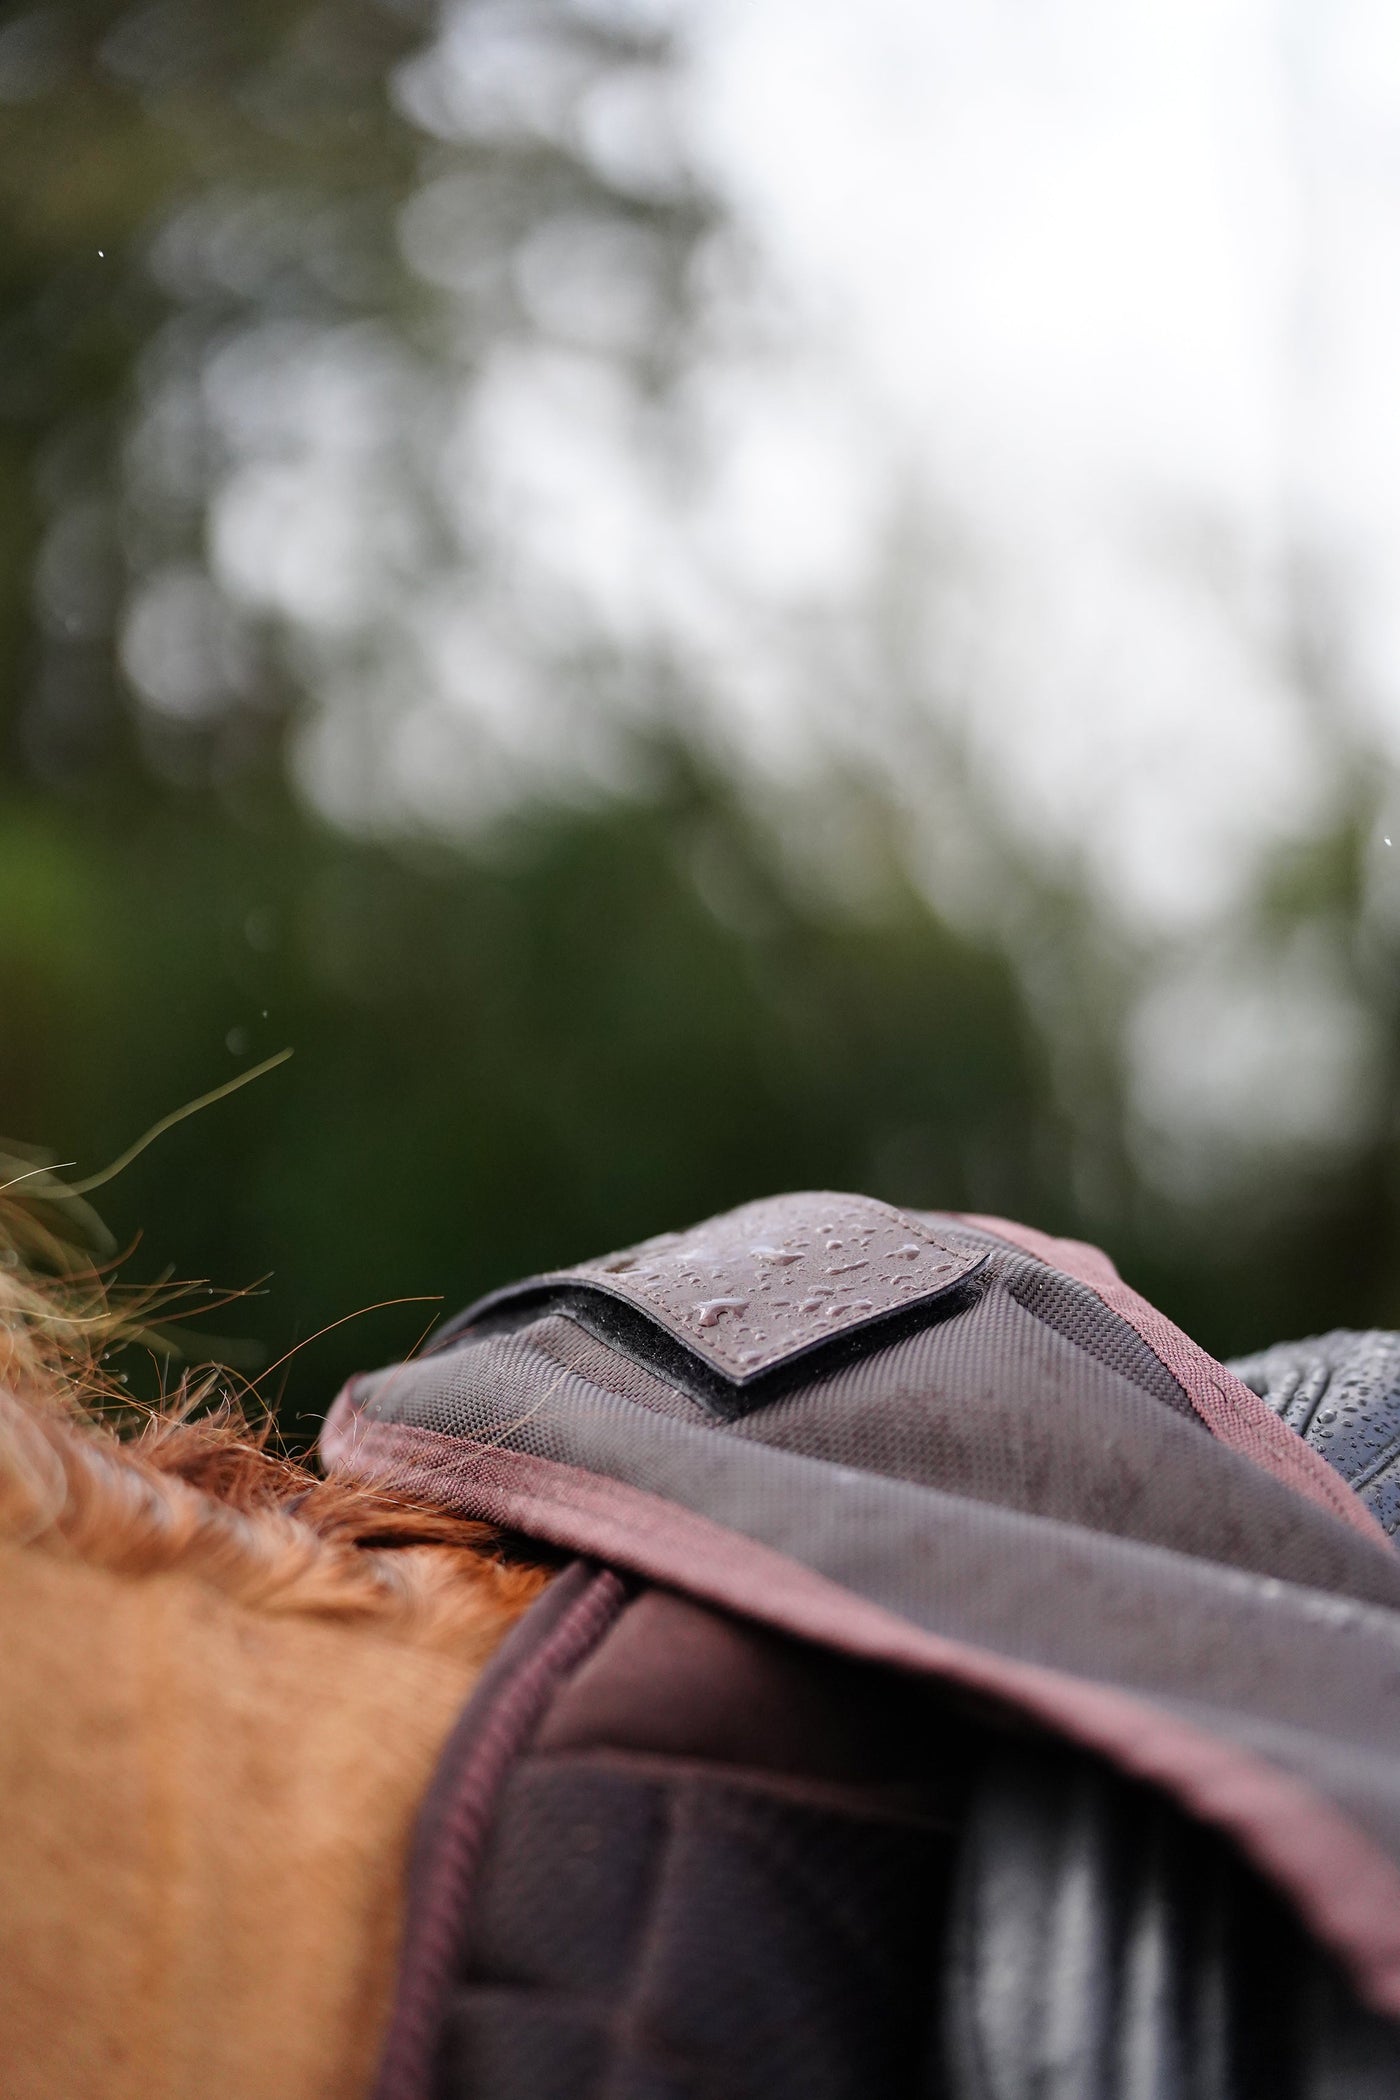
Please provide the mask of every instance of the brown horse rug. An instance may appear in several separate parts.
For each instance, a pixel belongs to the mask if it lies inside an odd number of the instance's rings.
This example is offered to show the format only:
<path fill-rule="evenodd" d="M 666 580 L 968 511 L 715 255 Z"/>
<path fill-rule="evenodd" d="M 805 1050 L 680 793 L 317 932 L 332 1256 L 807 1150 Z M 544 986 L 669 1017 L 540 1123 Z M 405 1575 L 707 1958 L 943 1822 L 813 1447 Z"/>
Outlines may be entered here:
<path fill-rule="evenodd" d="M 358 1378 L 336 1403 L 322 1445 L 330 1470 L 494 1522 L 574 1557 L 497 1657 L 449 1743 L 422 1818 L 381 2100 L 433 2094 L 469 2100 L 830 2100 L 947 2093 L 961 2100 L 1319 2100 L 1400 2092 L 1400 1559 L 1374 1508 L 1282 1413 L 1135 1295 L 1097 1251 L 997 1220 L 899 1211 L 864 1197 L 811 1193 L 756 1203 L 695 1228 L 494 1293 L 445 1330 L 422 1360 Z"/>

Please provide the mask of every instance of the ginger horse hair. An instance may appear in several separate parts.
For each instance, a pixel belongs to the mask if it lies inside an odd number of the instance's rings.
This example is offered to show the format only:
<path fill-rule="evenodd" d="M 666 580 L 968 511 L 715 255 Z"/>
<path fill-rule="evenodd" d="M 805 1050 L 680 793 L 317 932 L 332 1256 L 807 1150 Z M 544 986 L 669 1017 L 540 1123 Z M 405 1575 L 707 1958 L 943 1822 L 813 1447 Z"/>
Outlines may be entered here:
<path fill-rule="evenodd" d="M 370 2089 L 389 2008 L 410 1833 L 441 1744 L 486 1659 L 549 1577 L 546 1566 L 514 1556 L 491 1528 L 320 1478 L 270 1448 L 266 1426 L 207 1388 L 115 1430 L 103 1410 L 122 1390 L 106 1381 L 101 1354 L 128 1329 L 91 1277 L 36 1283 L 0 1215 L 0 1884 L 0 2056 L 9 2100 L 353 2100 Z"/>

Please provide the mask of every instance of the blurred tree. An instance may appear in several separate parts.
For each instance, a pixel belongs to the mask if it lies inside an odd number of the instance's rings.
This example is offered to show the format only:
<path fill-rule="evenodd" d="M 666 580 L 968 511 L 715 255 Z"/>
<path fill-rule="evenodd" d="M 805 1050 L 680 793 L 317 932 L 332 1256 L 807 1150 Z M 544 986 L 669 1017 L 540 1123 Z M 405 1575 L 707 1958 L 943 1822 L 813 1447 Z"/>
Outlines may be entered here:
<path fill-rule="evenodd" d="M 335 712 L 326 796 L 382 820 L 394 771 L 385 756 L 416 703 L 445 651 L 457 683 L 490 687 L 498 659 L 540 666 L 539 687 L 567 697 L 523 724 L 524 693 L 509 695 L 503 744 L 549 729 L 558 748 L 533 754 L 555 783 L 579 763 L 567 733 L 581 688 L 607 668 L 570 607 L 513 604 L 488 515 L 491 432 L 509 413 L 510 376 L 552 351 L 554 384 L 611 387 L 643 415 L 682 356 L 694 292 L 689 263 L 714 216 L 665 138 L 666 35 L 619 11 L 491 0 L 441 9 L 395 0 L 342 0 L 301 8 L 73 0 L 10 16 L 0 37 L 0 426 L 7 456 L 0 547 L 5 557 L 0 728 L 11 768 L 48 783 L 130 790 L 134 770 L 229 789 L 264 776 L 295 716 Z M 489 795 L 493 748 L 454 750 L 469 809 Z"/>
<path fill-rule="evenodd" d="M 519 1270 L 617 1244 L 781 1185 L 859 1186 L 907 1202 L 1004 1210 L 1107 1241 L 1132 1276 L 1220 1349 L 1339 1319 L 1396 1319 L 1394 928 L 1364 762 L 1331 844 L 1263 878 L 1256 906 L 1212 954 L 1139 955 L 1069 865 L 1052 882 L 998 826 L 912 669 L 941 610 L 939 554 L 914 532 L 894 546 L 855 625 L 809 601 L 770 623 L 794 684 L 838 722 L 846 773 L 827 793 L 760 794 L 704 759 L 702 574 L 669 569 L 662 493 L 699 442 L 693 368 L 732 317 L 738 245 L 681 151 L 670 108 L 676 35 L 641 0 L 333 0 L 287 9 L 256 0 L 59 0 L 0 15 L 0 1128 L 95 1168 L 161 1114 L 287 1042 L 296 1061 L 146 1153 L 102 1199 L 120 1240 L 147 1232 L 137 1264 L 242 1284 L 271 1271 L 270 1294 L 223 1316 L 270 1357 L 363 1304 L 428 1291 L 453 1304 Z M 1253 970 L 1266 1016 L 1304 998 L 1352 1016 L 1370 1052 L 1351 1125 L 1322 1122 L 1303 1149 L 1244 1143 L 1250 1100 L 1221 1096 L 1189 1159 L 1125 1077 L 1134 1001 L 1168 1105 L 1178 1069 L 1208 1099 L 1213 1021 Z M 334 1331 L 293 1365 L 288 1410 L 304 1422 L 350 1367 L 408 1346 L 432 1310 L 409 1305 Z M 920 851 L 963 870 L 958 932 L 909 876 Z M 680 662 L 638 611 L 640 577 L 700 639 Z"/>
<path fill-rule="evenodd" d="M 534 814 L 497 835 L 491 859 L 442 852 L 412 859 L 311 826 L 291 805 L 265 805 L 258 828 L 210 825 L 195 801 L 119 822 L 50 806 L 0 829 L 0 1097 L 87 1171 L 215 1075 L 294 1043 L 295 1061 L 161 1141 L 101 1196 L 119 1238 L 148 1228 L 139 1263 L 245 1282 L 271 1269 L 271 1295 L 219 1316 L 273 1353 L 360 1306 L 403 1293 L 441 1292 L 448 1309 L 510 1275 L 617 1244 L 785 1185 L 861 1186 L 912 1203 L 994 1204 L 1062 1219 L 1063 1147 L 1045 1067 L 1006 963 L 951 935 L 908 890 L 862 926 L 797 892 L 726 795 L 678 760 L 654 801 L 591 815 Z M 291 1377 L 291 1411 L 317 1412 L 349 1368 L 407 1344 L 433 1316 L 433 1306 L 401 1308 L 326 1336 Z"/>

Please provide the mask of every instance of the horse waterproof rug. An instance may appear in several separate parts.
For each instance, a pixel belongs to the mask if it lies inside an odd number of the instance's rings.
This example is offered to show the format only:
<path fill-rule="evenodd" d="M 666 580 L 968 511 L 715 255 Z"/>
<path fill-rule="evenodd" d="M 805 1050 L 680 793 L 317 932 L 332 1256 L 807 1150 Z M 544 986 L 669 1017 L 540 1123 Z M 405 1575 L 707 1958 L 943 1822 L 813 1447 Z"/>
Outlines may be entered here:
<path fill-rule="evenodd" d="M 1184 2100 L 1363 2100 L 1400 2094 L 1400 1564 L 1400 1411 L 1383 1338 L 1336 1338 L 1227 1370 L 1130 1290 L 1096 1250 L 994 1219 L 904 1212 L 867 1198 L 811 1192 L 755 1203 L 703 1225 L 493 1293 L 444 1330 L 423 1358 L 353 1380 L 324 1430 L 326 1463 L 559 1548 L 561 1573 L 497 1657 L 451 1740 L 421 1819 L 383 2100 Z"/>

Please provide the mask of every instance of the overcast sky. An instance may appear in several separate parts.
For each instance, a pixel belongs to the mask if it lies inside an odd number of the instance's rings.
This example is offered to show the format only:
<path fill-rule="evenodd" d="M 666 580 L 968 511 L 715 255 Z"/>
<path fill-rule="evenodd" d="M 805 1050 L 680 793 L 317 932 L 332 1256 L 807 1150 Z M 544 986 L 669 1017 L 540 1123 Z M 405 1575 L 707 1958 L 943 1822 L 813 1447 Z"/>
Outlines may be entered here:
<path fill-rule="evenodd" d="M 887 447 L 965 534 L 970 556 L 957 638 L 965 675 L 941 680 L 946 705 L 967 694 L 969 736 L 1030 835 L 1083 838 L 1108 892 L 1142 920 L 1178 928 L 1227 910 L 1264 839 L 1307 829 L 1327 811 L 1338 717 L 1311 721 L 1286 676 L 1286 577 L 1301 558 L 1324 578 L 1342 643 L 1329 700 L 1400 756 L 1400 328 L 1400 12 L 1371 0 L 1053 0 L 862 0 L 707 0 L 687 13 L 695 52 L 692 116 L 703 155 L 751 227 L 806 324 L 813 360 L 804 386 L 781 375 L 750 419 L 730 530 L 757 570 L 770 544 L 783 587 L 805 556 L 836 583 L 868 522 L 871 455 Z"/>

